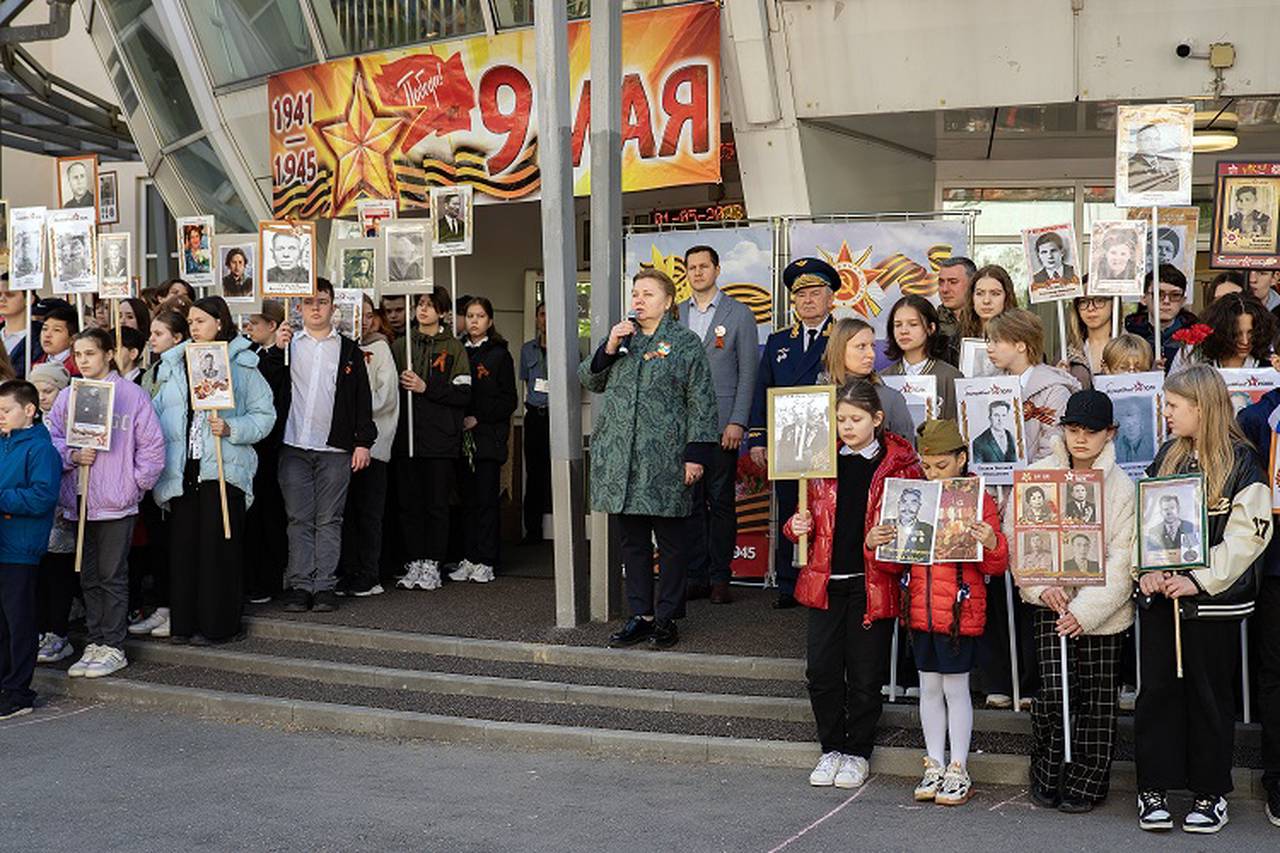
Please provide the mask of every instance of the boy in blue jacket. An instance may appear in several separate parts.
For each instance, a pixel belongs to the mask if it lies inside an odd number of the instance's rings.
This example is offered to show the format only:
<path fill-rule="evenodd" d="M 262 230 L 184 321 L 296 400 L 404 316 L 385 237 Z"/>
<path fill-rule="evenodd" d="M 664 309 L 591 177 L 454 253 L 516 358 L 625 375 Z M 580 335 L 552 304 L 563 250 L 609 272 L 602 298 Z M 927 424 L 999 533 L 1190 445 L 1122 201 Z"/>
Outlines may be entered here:
<path fill-rule="evenodd" d="M 0 721 L 32 712 L 35 693 L 30 689 L 38 650 L 35 595 L 37 567 L 47 547 L 61 480 L 61 461 L 46 427 L 40 422 L 39 393 L 33 384 L 18 379 L 0 383 Z"/>

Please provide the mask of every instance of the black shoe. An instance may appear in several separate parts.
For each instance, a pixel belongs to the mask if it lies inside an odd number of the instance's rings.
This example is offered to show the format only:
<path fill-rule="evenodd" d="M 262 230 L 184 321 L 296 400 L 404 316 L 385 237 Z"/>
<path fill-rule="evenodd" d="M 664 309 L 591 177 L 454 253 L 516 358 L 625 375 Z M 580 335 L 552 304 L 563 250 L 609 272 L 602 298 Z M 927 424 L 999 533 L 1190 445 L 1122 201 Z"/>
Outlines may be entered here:
<path fill-rule="evenodd" d="M 214 644 L 207 638 L 200 634 L 191 635 L 189 642 L 191 646 L 198 647 L 209 647 Z"/>
<path fill-rule="evenodd" d="M 1061 800 L 1057 793 L 1041 787 L 1033 782 L 1030 788 L 1029 794 L 1032 801 L 1038 806 L 1045 809 L 1057 809 L 1061 803 Z"/>
<path fill-rule="evenodd" d="M 1164 791 L 1151 790 L 1139 792 L 1137 800 L 1140 828 L 1149 831 L 1164 831 L 1171 830 L 1173 826 L 1173 821 L 1168 805 L 1167 797 Z"/>
<path fill-rule="evenodd" d="M 1276 784 L 1268 791 L 1265 809 L 1265 814 L 1270 823 L 1276 826 L 1280 826 L 1280 784 Z"/>
<path fill-rule="evenodd" d="M 1195 796 L 1192 808 L 1185 817 L 1182 826 L 1183 831 L 1190 833 L 1207 834 L 1215 833 L 1228 823 L 1228 813 L 1227 802 L 1224 797 L 1213 795 L 1199 795 Z"/>
<path fill-rule="evenodd" d="M 32 713 L 33 708 L 33 703 L 29 701 L 16 699 L 11 696 L 6 696 L 0 703 L 0 721 L 6 720 Z"/>
<path fill-rule="evenodd" d="M 304 590 L 292 589 L 288 589 L 281 597 L 284 612 L 299 613 L 308 611 L 312 605 L 312 595 Z"/>
<path fill-rule="evenodd" d="M 710 584 L 694 583 L 687 584 L 686 595 L 686 601 L 705 599 L 710 597 L 711 591 Z"/>
<path fill-rule="evenodd" d="M 332 612 L 337 610 L 339 605 L 335 592 L 331 590 L 323 590 L 315 593 L 313 598 L 312 609 L 313 612 Z"/>
<path fill-rule="evenodd" d="M 647 620 L 637 616 L 633 616 L 625 624 L 622 629 L 609 636 L 609 646 L 616 648 L 630 647 L 647 639 L 654 633 L 654 620 Z"/>
<path fill-rule="evenodd" d="M 1058 806 L 1058 810 L 1063 813 L 1072 814 L 1080 814 L 1087 813 L 1093 810 L 1094 804 L 1087 800 L 1067 797 Z"/>
<path fill-rule="evenodd" d="M 170 644 L 177 645 L 189 645 L 191 642 L 191 636 L 172 634 L 169 640 Z"/>
<path fill-rule="evenodd" d="M 790 609 L 799 605 L 793 595 L 786 593 L 779 593 L 772 606 L 773 609 Z"/>
<path fill-rule="evenodd" d="M 712 584 L 710 590 L 710 603 L 719 605 L 732 603 L 733 599 L 730 589 L 729 581 L 720 581 Z"/>
<path fill-rule="evenodd" d="M 678 642 L 678 631 L 675 621 L 668 619 L 655 620 L 649 642 L 650 647 L 656 649 L 665 649 L 670 648 Z"/>

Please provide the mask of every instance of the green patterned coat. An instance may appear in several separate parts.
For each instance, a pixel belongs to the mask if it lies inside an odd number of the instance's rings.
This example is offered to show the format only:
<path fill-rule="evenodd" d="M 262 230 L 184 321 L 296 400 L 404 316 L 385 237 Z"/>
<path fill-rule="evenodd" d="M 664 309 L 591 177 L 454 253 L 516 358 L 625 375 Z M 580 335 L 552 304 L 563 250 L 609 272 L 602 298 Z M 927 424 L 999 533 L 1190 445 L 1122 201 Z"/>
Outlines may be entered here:
<path fill-rule="evenodd" d="M 604 403 L 594 425 L 590 448 L 590 486 L 592 510 L 610 513 L 680 517 L 692 512 L 691 489 L 684 485 L 685 450 L 690 442 L 719 442 L 717 401 L 703 342 L 692 332 L 666 316 L 651 337 L 636 333 L 629 345 L 630 354 L 619 359 L 599 373 L 592 373 L 591 365 L 594 353 L 581 364 L 579 372 L 583 385 L 592 392 L 604 394 Z"/>

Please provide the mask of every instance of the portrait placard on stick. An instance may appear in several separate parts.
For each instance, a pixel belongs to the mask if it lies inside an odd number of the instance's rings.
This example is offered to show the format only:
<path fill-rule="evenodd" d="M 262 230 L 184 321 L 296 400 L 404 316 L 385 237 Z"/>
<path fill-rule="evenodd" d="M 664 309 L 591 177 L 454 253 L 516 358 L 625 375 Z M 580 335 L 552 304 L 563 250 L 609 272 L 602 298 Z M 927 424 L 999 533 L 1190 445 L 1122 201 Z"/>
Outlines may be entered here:
<path fill-rule="evenodd" d="M 357 289 L 334 288 L 334 301 L 335 309 L 332 320 L 333 326 L 341 334 L 358 342 L 361 335 L 364 291 Z"/>
<path fill-rule="evenodd" d="M 836 474 L 835 386 L 770 387 L 767 399 L 767 458 L 769 479 L 835 478 Z"/>
<path fill-rule="evenodd" d="M 886 386 L 898 390 L 905 399 L 914 425 L 917 429 L 925 420 L 939 418 L 938 409 L 937 377 L 933 375 L 921 374 L 919 375 L 885 375 L 880 377 Z"/>
<path fill-rule="evenodd" d="M 990 360 L 987 349 L 987 340 L 979 338 L 962 338 L 959 361 L 959 367 L 963 375 L 967 378 L 977 378 L 1002 375 L 1002 373 Z"/>
<path fill-rule="evenodd" d="M 397 218 L 397 204 L 396 200 L 374 199 L 363 199 L 356 202 L 357 212 L 357 217 L 361 233 L 367 238 L 376 238 L 380 236 L 381 224 L 387 220 L 393 220 Z"/>
<path fill-rule="evenodd" d="M 212 253 L 215 270 L 212 293 L 223 297 L 233 314 L 251 314 L 260 312 L 261 302 L 255 277 L 258 269 L 258 235 L 254 233 L 229 233 L 214 235 Z"/>
<path fill-rule="evenodd" d="M 1079 271 L 1080 257 L 1073 223 L 1062 224 L 1023 229 L 1021 233 L 1027 269 L 1032 272 L 1029 286 L 1030 300 L 1032 304 L 1073 298 L 1084 295 Z"/>
<path fill-rule="evenodd" d="M 886 478 L 879 523 L 893 525 L 896 538 L 876 548 L 876 556 L 880 561 L 908 564 L 932 564 L 938 513 L 942 488 L 941 481 L 935 481 L 895 478 Z"/>
<path fill-rule="evenodd" d="M 455 186 L 434 186 L 430 192 L 430 212 L 433 225 L 432 253 L 436 256 L 470 255 L 472 251 L 473 219 L 473 187 L 469 183 Z"/>
<path fill-rule="evenodd" d="M 1241 410 L 1258 401 L 1268 392 L 1280 386 L 1280 372 L 1270 367 L 1259 367 L 1257 368 L 1219 368 L 1233 406 L 1234 414 L 1238 415 Z"/>
<path fill-rule="evenodd" d="M 260 295 L 265 298 L 310 297 L 316 292 L 316 234 L 314 222 L 265 221 L 260 223 L 258 248 Z"/>
<path fill-rule="evenodd" d="M 1156 244 L 1158 264 L 1167 264 L 1177 267 L 1187 279 L 1186 303 L 1190 304 L 1194 301 L 1195 285 L 1195 261 L 1198 237 L 1199 209 L 1195 207 L 1172 207 L 1157 209 L 1158 220 Z M 1150 236 L 1152 209 L 1148 207 L 1128 209 L 1129 219 L 1144 222 L 1149 240 Z M 1151 253 L 1149 242 L 1145 253 L 1149 259 Z"/>
<path fill-rule="evenodd" d="M 109 234 L 98 235 L 99 273 L 98 295 L 102 298 L 111 299 L 122 299 L 131 297 L 132 271 L 131 236 L 129 232 Z"/>
<path fill-rule="evenodd" d="M 422 220 L 383 221 L 381 231 L 384 241 L 387 264 L 384 291 L 388 293 L 415 293 L 429 291 L 433 288 L 433 267 L 428 223 Z"/>
<path fill-rule="evenodd" d="M 940 479 L 941 491 L 936 532 L 934 559 L 939 562 L 980 562 L 983 558 L 983 545 L 969 533 L 972 525 L 982 520 L 982 502 L 984 498 L 984 482 L 981 476 Z"/>
<path fill-rule="evenodd" d="M 957 379 L 955 383 L 959 424 L 969 448 L 970 470 L 994 484 L 1012 484 L 1014 471 L 1025 466 L 1026 457 L 1022 415 L 1021 389 L 1018 377 L 996 376 L 977 379 Z"/>
<path fill-rule="evenodd" d="M 43 287 L 45 277 L 46 207 L 10 208 L 8 221 L 10 290 L 37 290 Z"/>
<path fill-rule="evenodd" d="M 1216 166 L 1215 207 L 1210 259 L 1210 266 L 1215 268 L 1280 269 L 1280 243 L 1277 239 L 1277 224 L 1280 219 L 1280 162 L 1250 161 L 1219 161 Z"/>
<path fill-rule="evenodd" d="M 72 379 L 68 398 L 66 440 L 67 446 L 105 452 L 110 450 L 112 433 L 112 420 L 115 386 L 111 381 L 91 380 L 77 377 Z"/>
<path fill-rule="evenodd" d="M 54 292 L 58 294 L 79 294 L 96 292 L 98 285 L 96 269 L 96 211 L 88 208 L 50 211 L 47 216 L 51 277 Z"/>
<path fill-rule="evenodd" d="M 191 284 L 198 287 L 207 287 L 213 283 L 214 274 L 212 254 L 212 244 L 214 233 L 214 218 L 210 216 L 179 217 L 176 221 L 176 227 L 179 249 L 179 268 L 182 277 Z"/>
<path fill-rule="evenodd" d="M 1138 572 L 1202 568 L 1207 565 L 1207 549 L 1204 544 L 1207 527 L 1207 513 L 1204 474 L 1196 473 L 1138 480 Z"/>
<path fill-rule="evenodd" d="M 98 154 L 93 154 L 58 157 L 56 162 L 58 197 L 58 208 L 65 208 L 88 209 L 91 218 L 96 225 L 98 210 Z"/>
<path fill-rule="evenodd" d="M 1105 546 L 1102 472 L 1098 470 L 1079 471 L 1070 469 L 1029 469 L 1018 472 L 1015 478 L 1012 511 L 1014 515 L 1014 578 L 1021 585 L 1051 585 L 1084 586 L 1105 584 Z"/>
<path fill-rule="evenodd" d="M 1164 374 L 1160 370 L 1139 373 L 1108 375 L 1101 374 L 1094 376 L 1094 388 L 1112 398 L 1115 422 L 1117 429 L 1114 444 L 1117 465 L 1134 480 L 1141 478 L 1153 460 L 1164 438 L 1164 420 L 1162 416 Z"/>
<path fill-rule="evenodd" d="M 223 409 L 234 409 L 234 395 L 228 345 L 226 341 L 198 342 L 188 342 L 185 352 L 187 373 L 193 411 L 214 412 Z M 222 453 L 222 436 L 214 434 L 213 438 L 216 460 L 224 535 L 225 539 L 231 539 L 231 530 Z"/>
<path fill-rule="evenodd" d="M 384 245 L 384 241 L 375 238 L 336 239 L 332 274 L 332 278 L 337 288 L 376 291 L 386 275 Z"/>
<path fill-rule="evenodd" d="M 98 174 L 98 225 L 118 224 L 119 218 L 118 174 L 114 171 L 105 171 Z"/>
<path fill-rule="evenodd" d="M 1116 207 L 1148 207 L 1183 206 L 1191 204 L 1192 164 L 1195 107 L 1189 104 L 1118 105 L 1116 121 Z"/>
<path fill-rule="evenodd" d="M 1090 244 L 1090 270 L 1087 292 L 1089 296 L 1141 296 L 1148 255 L 1146 238 L 1149 228 L 1141 222 L 1123 220 L 1119 221 L 1098 221 L 1093 223 Z"/>

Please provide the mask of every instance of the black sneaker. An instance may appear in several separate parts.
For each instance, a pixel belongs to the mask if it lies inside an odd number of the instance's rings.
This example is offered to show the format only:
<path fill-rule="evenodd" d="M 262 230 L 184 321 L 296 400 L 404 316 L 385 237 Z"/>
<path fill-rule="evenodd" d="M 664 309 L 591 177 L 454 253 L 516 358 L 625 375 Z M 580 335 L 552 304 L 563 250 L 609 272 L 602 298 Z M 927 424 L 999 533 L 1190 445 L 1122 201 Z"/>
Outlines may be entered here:
<path fill-rule="evenodd" d="M 312 608 L 312 597 L 306 590 L 290 589 L 285 591 L 281 598 L 284 612 L 298 613 L 305 612 Z"/>
<path fill-rule="evenodd" d="M 31 713 L 33 709 L 33 704 L 29 701 L 16 699 L 11 696 L 6 695 L 0 703 L 0 721 L 11 719 Z"/>
<path fill-rule="evenodd" d="M 1214 796 L 1196 795 L 1192 809 L 1186 816 L 1181 827 L 1185 832 L 1207 834 L 1215 833 L 1228 823 L 1227 801 L 1224 797 Z"/>
<path fill-rule="evenodd" d="M 1040 786 L 1033 782 L 1031 785 L 1029 795 L 1034 804 L 1045 809 L 1057 809 L 1061 804 L 1061 800 L 1057 792 Z"/>
<path fill-rule="evenodd" d="M 616 648 L 629 647 L 637 644 L 649 638 L 654 632 L 654 621 L 644 619 L 638 616 L 633 616 L 625 624 L 622 629 L 609 636 L 609 646 Z"/>
<path fill-rule="evenodd" d="M 332 612 L 338 609 L 339 603 L 335 592 L 331 590 L 323 590 L 315 593 L 313 598 L 312 609 L 313 612 Z"/>
<path fill-rule="evenodd" d="M 1093 810 L 1094 806 L 1093 802 L 1085 799 L 1065 797 L 1058 806 L 1058 810 L 1063 813 L 1070 814 L 1080 814 L 1087 813 Z"/>
<path fill-rule="evenodd" d="M 660 649 L 670 648 L 678 642 L 678 631 L 675 621 L 668 619 L 655 620 L 649 642 L 651 648 Z"/>
<path fill-rule="evenodd" d="M 776 599 L 772 605 L 772 609 L 791 609 L 799 605 L 793 595 L 786 593 L 779 593 Z"/>
<path fill-rule="evenodd" d="M 1143 830 L 1152 831 L 1166 831 L 1172 829 L 1173 823 L 1165 792 L 1161 791 L 1143 791 L 1138 794 L 1137 800 L 1140 826 Z"/>
<path fill-rule="evenodd" d="M 1280 827 L 1280 784 L 1277 784 L 1268 791 L 1265 809 L 1265 813 L 1270 823 L 1276 826 Z"/>

